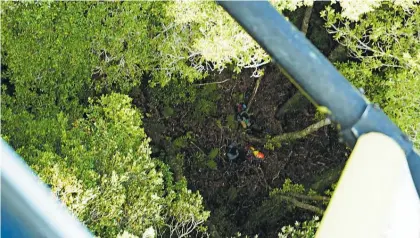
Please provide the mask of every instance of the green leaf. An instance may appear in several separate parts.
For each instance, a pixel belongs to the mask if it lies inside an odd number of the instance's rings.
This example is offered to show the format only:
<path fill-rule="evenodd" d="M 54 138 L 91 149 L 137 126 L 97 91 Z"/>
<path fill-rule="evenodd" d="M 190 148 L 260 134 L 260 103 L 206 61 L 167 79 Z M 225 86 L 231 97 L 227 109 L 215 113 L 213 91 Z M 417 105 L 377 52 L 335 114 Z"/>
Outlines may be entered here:
<path fill-rule="evenodd" d="M 208 155 L 209 159 L 213 160 L 214 159 L 219 155 L 219 148 L 213 148 Z"/>
<path fill-rule="evenodd" d="M 207 161 L 206 165 L 211 169 L 217 169 L 217 164 L 214 160 L 210 160 L 208 161 Z"/>

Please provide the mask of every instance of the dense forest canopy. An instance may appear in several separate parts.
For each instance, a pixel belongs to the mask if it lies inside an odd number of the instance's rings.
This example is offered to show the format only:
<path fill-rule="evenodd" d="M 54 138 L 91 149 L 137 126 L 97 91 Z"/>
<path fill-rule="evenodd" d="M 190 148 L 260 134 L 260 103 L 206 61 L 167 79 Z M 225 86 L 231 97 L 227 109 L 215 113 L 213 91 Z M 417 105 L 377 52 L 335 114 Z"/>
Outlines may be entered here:
<path fill-rule="evenodd" d="M 1 134 L 70 210 L 98 237 L 176 237 L 205 236 L 216 237 L 247 236 L 313 237 L 349 151 L 339 143 L 335 130 L 304 98 L 300 98 L 296 89 L 272 63 L 270 56 L 215 2 L 176 1 L 172 2 L 1 2 Z M 354 85 L 363 89 L 368 98 L 379 105 L 410 137 L 416 145 L 420 145 L 420 10 L 419 1 L 345 1 L 335 3 L 292 0 L 271 2 L 279 12 L 283 12 Z M 264 153 L 264 160 L 229 161 L 225 154 L 233 143 L 239 149 Z M 237 103 L 245 103 L 254 127 L 245 130 L 236 118 Z M 279 118 L 278 109 L 286 113 Z"/>

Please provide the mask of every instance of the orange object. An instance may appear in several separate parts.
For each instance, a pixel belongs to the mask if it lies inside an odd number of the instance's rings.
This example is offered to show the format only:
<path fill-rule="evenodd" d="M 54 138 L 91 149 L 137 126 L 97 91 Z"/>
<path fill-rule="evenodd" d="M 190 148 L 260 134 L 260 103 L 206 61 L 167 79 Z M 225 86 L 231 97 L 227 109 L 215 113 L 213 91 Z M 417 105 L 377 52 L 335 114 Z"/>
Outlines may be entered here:
<path fill-rule="evenodd" d="M 262 152 L 257 152 L 257 154 L 255 156 L 260 159 L 264 159 L 265 156 L 264 155 Z"/>
<path fill-rule="evenodd" d="M 252 152 L 253 156 L 256 158 L 261 159 L 261 160 L 265 158 L 265 155 L 261 152 L 257 150 L 252 146 L 247 146 L 246 148 L 248 149 L 248 153 L 251 152 Z"/>

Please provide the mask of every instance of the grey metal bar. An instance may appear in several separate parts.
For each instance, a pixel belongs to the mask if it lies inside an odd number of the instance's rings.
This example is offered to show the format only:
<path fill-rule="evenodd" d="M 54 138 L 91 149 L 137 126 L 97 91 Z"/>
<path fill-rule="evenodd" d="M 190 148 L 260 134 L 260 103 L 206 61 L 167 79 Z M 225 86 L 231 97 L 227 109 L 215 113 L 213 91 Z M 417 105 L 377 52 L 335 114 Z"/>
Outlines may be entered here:
<path fill-rule="evenodd" d="M 2 211 L 1 228 L 1 237 L 8 237 L 92 237 L 88 230 L 73 216 L 68 212 L 64 204 L 54 198 L 52 193 L 26 164 L 7 144 L 3 139 L 0 139 L 1 177 L 1 207 Z"/>

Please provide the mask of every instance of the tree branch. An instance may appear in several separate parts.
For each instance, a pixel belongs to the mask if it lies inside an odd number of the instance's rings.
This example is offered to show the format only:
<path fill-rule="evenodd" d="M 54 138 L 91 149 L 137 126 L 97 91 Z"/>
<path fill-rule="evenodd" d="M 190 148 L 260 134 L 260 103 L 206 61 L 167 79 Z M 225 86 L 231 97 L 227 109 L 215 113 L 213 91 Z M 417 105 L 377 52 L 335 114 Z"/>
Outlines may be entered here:
<path fill-rule="evenodd" d="M 282 142 L 291 141 L 292 141 L 303 138 L 316 131 L 323 127 L 331 124 L 331 120 L 328 118 L 325 119 L 320 121 L 316 123 L 311 125 L 304 129 L 300 131 L 287 133 L 272 137 L 273 138 L 267 139 L 263 139 L 250 136 L 247 136 L 247 139 L 252 142 L 262 143 L 260 144 L 272 143 L 279 146 Z"/>
<path fill-rule="evenodd" d="M 259 87 L 262 77 L 259 77 L 256 82 L 255 86 L 254 87 L 253 93 L 249 101 L 248 100 L 247 109 L 248 111 L 254 99 Z"/>
<path fill-rule="evenodd" d="M 215 84 L 221 84 L 226 82 L 232 79 L 230 78 L 228 79 L 226 79 L 222 81 L 216 82 L 203 83 L 199 84 L 193 84 L 196 86 L 201 86 Z"/>
<path fill-rule="evenodd" d="M 198 150 L 199 148 L 199 151 L 203 153 L 205 155 L 207 154 L 198 146 L 193 142 L 191 140 L 190 143 L 196 147 Z"/>
<path fill-rule="evenodd" d="M 320 121 L 316 123 L 311 125 L 304 129 L 300 131 L 296 132 L 287 133 L 273 137 L 272 140 L 276 140 L 277 142 L 290 141 L 291 141 L 306 137 L 308 135 L 318 130 L 323 127 L 331 124 L 331 120 L 328 118 L 325 119 Z"/>
<path fill-rule="evenodd" d="M 298 194 L 292 193 L 291 195 L 294 197 L 306 200 L 312 200 L 325 202 L 329 202 L 330 200 L 330 198 L 325 196 L 317 195 L 310 195 Z"/>
<path fill-rule="evenodd" d="M 304 34 L 305 35 L 307 34 L 308 26 L 309 28 L 309 23 L 312 12 L 313 7 L 311 6 L 310 6 L 306 8 L 304 16 L 301 27 L 301 30 Z"/>
<path fill-rule="evenodd" d="M 321 208 L 302 202 L 297 200 L 297 199 L 284 195 L 282 195 L 278 194 L 279 198 L 286 201 L 291 203 L 297 207 L 310 211 L 314 212 L 321 215 L 323 214 L 323 210 Z"/>
<path fill-rule="evenodd" d="M 258 68 L 271 62 L 272 61 L 265 61 L 257 64 L 249 65 L 242 66 L 245 68 Z"/>

